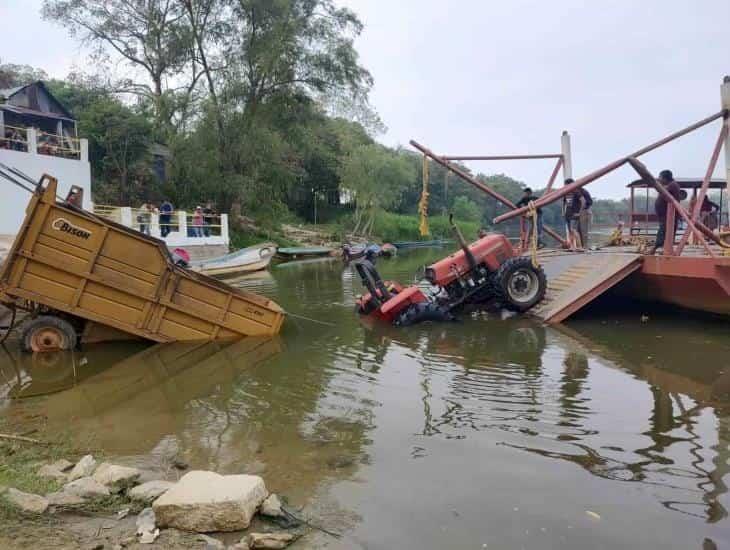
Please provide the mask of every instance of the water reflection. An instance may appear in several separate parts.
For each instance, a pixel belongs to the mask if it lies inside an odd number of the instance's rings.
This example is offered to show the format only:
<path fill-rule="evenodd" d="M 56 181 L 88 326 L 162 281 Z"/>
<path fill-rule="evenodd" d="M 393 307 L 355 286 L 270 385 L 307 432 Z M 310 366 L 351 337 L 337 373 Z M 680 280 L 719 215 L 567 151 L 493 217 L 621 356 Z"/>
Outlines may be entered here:
<path fill-rule="evenodd" d="M 328 528 L 349 532 L 341 547 L 439 547 L 556 548 L 699 548 L 706 537 L 730 543 L 727 533 L 730 379 L 723 366 L 730 347 L 722 326 L 673 318 L 583 320 L 555 330 L 521 318 L 499 319 L 493 314 L 475 315 L 454 324 L 423 325 L 402 329 L 364 323 L 351 311 L 360 283 L 338 262 L 327 261 L 273 268 L 273 279 L 243 279 L 235 284 L 269 294 L 288 310 L 329 323 L 325 326 L 299 319 L 287 323 L 280 341 L 247 339 L 236 343 L 186 344 L 118 349 L 118 357 L 88 350 L 73 355 L 59 368 L 46 368 L 14 353 L 12 362 L 0 356 L 0 366 L 12 396 L 33 398 L 3 402 L 5 416 L 33 407 L 59 426 L 73 425 L 75 438 L 94 438 L 109 454 L 179 453 L 191 466 L 229 472 L 263 472 L 267 482 L 299 504 L 324 506 L 328 512 L 316 515 Z M 421 251 L 379 264 L 384 276 L 404 281 L 438 252 Z M 605 519 L 600 525 L 585 517 L 586 509 L 597 510 Z M 65 391 L 42 396 L 55 388 Z"/>

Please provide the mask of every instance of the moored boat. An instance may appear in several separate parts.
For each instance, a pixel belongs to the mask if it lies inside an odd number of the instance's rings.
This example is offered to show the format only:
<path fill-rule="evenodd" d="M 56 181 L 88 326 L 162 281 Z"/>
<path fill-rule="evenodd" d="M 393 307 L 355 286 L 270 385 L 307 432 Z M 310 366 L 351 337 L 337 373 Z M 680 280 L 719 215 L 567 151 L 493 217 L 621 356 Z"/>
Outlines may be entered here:
<path fill-rule="evenodd" d="M 191 269 L 209 276 L 234 276 L 266 269 L 277 251 L 277 246 L 273 243 L 264 243 L 246 248 L 218 257 L 209 259 L 190 262 Z"/>
<path fill-rule="evenodd" d="M 277 256 L 283 260 L 287 260 L 302 259 L 329 256 L 333 254 L 334 250 L 328 247 L 286 247 L 277 249 Z"/>

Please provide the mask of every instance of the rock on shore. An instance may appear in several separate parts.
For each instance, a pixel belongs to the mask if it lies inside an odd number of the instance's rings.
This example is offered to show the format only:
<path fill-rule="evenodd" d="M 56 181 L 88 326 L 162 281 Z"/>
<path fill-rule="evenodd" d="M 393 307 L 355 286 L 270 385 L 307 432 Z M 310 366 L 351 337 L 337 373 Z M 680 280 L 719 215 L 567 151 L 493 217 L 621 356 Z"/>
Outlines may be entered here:
<path fill-rule="evenodd" d="M 39 514 L 45 512 L 49 505 L 49 503 L 47 499 L 41 496 L 21 491 L 14 488 L 8 488 L 3 494 L 6 500 L 17 508 L 25 512 Z"/>
<path fill-rule="evenodd" d="M 255 512 L 268 495 L 263 479 L 259 476 L 245 475 L 229 475 L 225 476 L 206 471 L 191 471 L 184 476 L 170 489 L 156 500 L 153 504 L 158 527 L 174 527 L 182 530 L 198 532 L 235 531 L 247 528 Z"/>
<path fill-rule="evenodd" d="M 286 548 L 294 539 L 293 534 L 283 533 L 249 533 L 247 540 L 250 549 L 254 550 L 265 549 L 278 550 Z"/>
<path fill-rule="evenodd" d="M 133 500 L 148 503 L 150 503 L 174 486 L 173 482 L 158 480 L 154 480 L 143 483 L 140 485 L 129 490 L 127 494 Z"/>
<path fill-rule="evenodd" d="M 108 496 L 110 493 L 106 487 L 95 480 L 91 477 L 82 477 L 64 485 L 63 492 L 77 495 L 81 497 L 89 497 Z"/>
<path fill-rule="evenodd" d="M 141 471 L 135 468 L 116 465 L 105 462 L 96 468 L 92 478 L 99 483 L 107 487 L 111 492 L 115 493 L 119 492 L 123 489 L 134 485 L 141 475 Z"/>
<path fill-rule="evenodd" d="M 62 459 L 52 463 L 44 465 L 38 470 L 38 475 L 42 477 L 49 477 L 57 480 L 58 481 L 68 481 L 68 472 L 74 465 L 74 464 L 64 459 Z"/>
<path fill-rule="evenodd" d="M 80 459 L 69 473 L 68 476 L 68 480 L 71 481 L 85 477 L 91 476 L 96 468 L 97 464 L 96 460 L 94 459 L 92 455 L 86 455 Z"/>
<path fill-rule="evenodd" d="M 265 499 L 261 506 L 260 513 L 263 515 L 271 517 L 280 517 L 283 515 L 281 502 L 276 494 L 272 493 Z"/>

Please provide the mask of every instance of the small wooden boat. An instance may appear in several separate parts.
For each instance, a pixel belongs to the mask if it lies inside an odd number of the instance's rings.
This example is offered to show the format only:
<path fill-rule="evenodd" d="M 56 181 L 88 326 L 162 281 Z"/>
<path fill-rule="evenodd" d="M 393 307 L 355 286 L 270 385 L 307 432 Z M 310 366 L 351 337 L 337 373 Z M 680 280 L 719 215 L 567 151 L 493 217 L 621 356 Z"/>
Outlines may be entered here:
<path fill-rule="evenodd" d="M 277 249 L 277 257 L 278 257 L 284 260 L 289 260 L 311 258 L 327 256 L 332 255 L 334 251 L 332 248 L 324 247 L 286 247 Z"/>
<path fill-rule="evenodd" d="M 443 246 L 451 243 L 454 241 L 441 239 L 440 240 L 420 241 L 402 241 L 393 243 L 394 246 L 399 249 L 410 248 L 435 247 Z"/>
<path fill-rule="evenodd" d="M 233 276 L 263 270 L 267 267 L 276 253 L 278 247 L 273 243 L 264 243 L 239 250 L 219 257 L 209 259 L 190 262 L 191 269 L 209 276 Z"/>

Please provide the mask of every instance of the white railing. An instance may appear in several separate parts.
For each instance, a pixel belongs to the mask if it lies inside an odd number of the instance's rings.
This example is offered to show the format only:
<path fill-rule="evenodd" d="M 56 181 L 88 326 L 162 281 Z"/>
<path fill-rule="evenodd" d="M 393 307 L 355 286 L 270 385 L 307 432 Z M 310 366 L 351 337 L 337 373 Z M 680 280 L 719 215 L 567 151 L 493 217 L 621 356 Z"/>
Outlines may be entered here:
<path fill-rule="evenodd" d="M 0 124 L 0 149 L 12 150 L 33 155 L 41 155 L 88 162 L 88 140 L 47 133 L 34 128 L 24 128 Z"/>
<path fill-rule="evenodd" d="M 149 228 L 146 227 L 144 211 L 137 208 L 102 205 L 94 205 L 94 213 L 121 224 L 164 240 L 169 247 L 177 247 L 211 245 L 229 245 L 229 230 L 227 214 L 215 214 L 212 218 L 212 223 L 206 223 L 199 225 L 193 224 L 193 215 L 185 211 L 175 211 L 171 216 L 170 223 L 167 227 L 167 233 L 163 238 L 162 231 L 165 224 L 161 227 L 158 213 L 149 213 Z"/>

